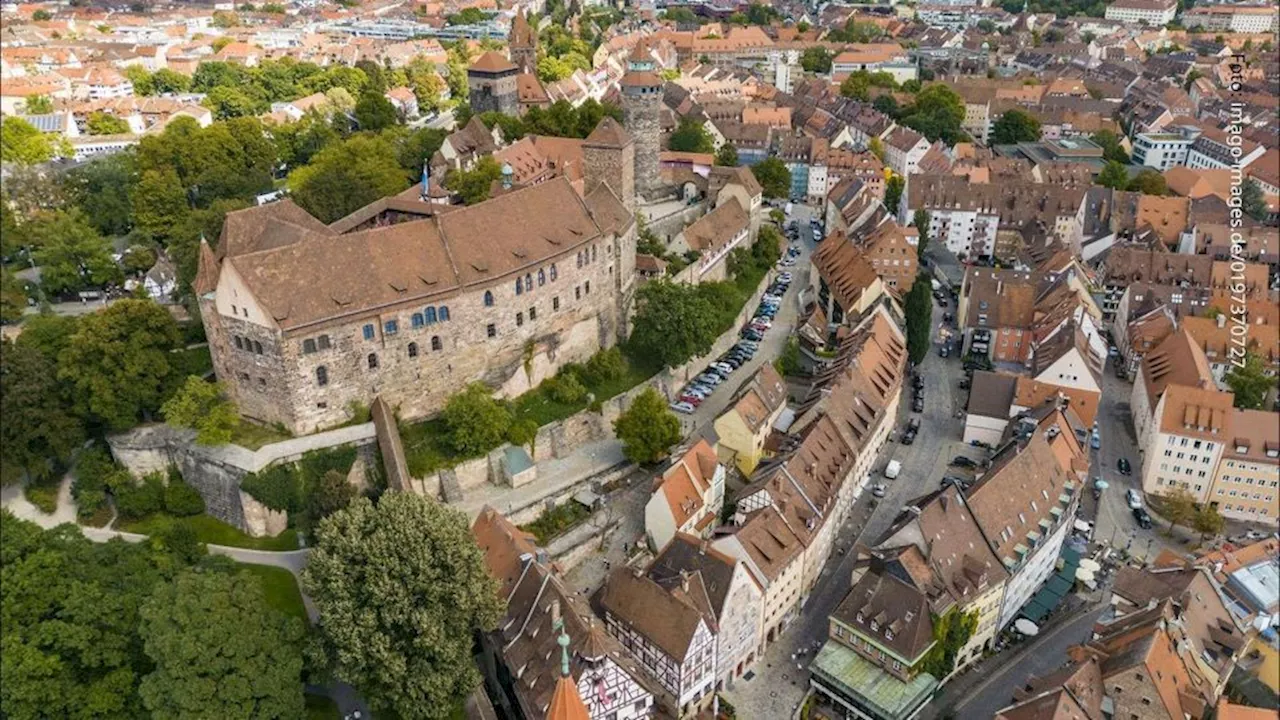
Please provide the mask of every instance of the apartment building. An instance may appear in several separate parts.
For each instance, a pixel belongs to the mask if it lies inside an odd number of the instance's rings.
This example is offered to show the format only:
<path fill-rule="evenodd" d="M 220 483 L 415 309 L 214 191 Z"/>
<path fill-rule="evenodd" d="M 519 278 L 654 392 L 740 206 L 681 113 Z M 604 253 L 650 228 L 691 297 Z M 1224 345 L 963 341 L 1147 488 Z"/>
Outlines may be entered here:
<path fill-rule="evenodd" d="M 706 440 L 701 439 L 686 451 L 677 455 L 672 463 L 663 473 L 656 489 L 645 507 L 645 530 L 652 547 L 658 549 L 666 546 L 677 533 L 685 533 L 705 538 L 714 527 L 724 501 L 725 469 L 718 461 L 716 452 Z"/>
<path fill-rule="evenodd" d="M 1190 148 L 1200 133 L 1199 128 L 1190 126 L 1175 128 L 1171 131 L 1140 133 L 1134 136 L 1132 158 L 1134 163 L 1162 171 L 1175 167 L 1187 165 Z"/>
<path fill-rule="evenodd" d="M 900 126 L 895 128 L 883 138 L 884 156 L 885 164 L 897 174 L 905 176 L 914 174 L 919 171 L 920 162 L 924 157 L 931 147 L 929 142 L 924 136 L 913 130 L 904 126 Z M 890 210 L 896 212 L 898 208 L 890 208 Z"/>
<path fill-rule="evenodd" d="M 1182 24 L 1189 29 L 1195 29 L 1205 32 L 1256 33 L 1274 33 L 1277 29 L 1277 13 L 1274 5 L 1253 5 L 1213 4 L 1194 7 L 1184 12 L 1182 16 Z"/>
<path fill-rule="evenodd" d="M 1242 521 L 1273 523 L 1280 509 L 1280 413 L 1232 408 L 1229 419 L 1230 439 L 1225 441 L 1208 499 L 1226 517 Z"/>
<path fill-rule="evenodd" d="M 717 451 L 721 464 L 736 466 L 744 477 L 749 477 L 766 457 L 766 442 L 778 418 L 786 408 L 786 385 L 771 363 L 764 363 L 737 391 L 736 398 L 726 411 L 715 420 L 714 427 L 718 440 Z"/>
<path fill-rule="evenodd" d="M 1173 21 L 1176 15 L 1178 7 L 1176 0 L 1117 0 L 1106 5 L 1105 19 L 1117 21 L 1127 24 L 1161 27 Z"/>

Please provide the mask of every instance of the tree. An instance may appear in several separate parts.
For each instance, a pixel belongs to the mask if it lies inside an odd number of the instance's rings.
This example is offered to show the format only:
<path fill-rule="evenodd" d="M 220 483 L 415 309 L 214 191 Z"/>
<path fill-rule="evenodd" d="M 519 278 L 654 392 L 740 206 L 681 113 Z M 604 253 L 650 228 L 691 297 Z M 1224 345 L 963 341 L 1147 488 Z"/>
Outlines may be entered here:
<path fill-rule="evenodd" d="M 108 236 L 126 235 L 132 228 L 132 218 L 131 195 L 139 180 L 136 155 L 132 152 L 121 152 L 98 158 L 72 169 L 63 176 L 63 186 L 66 191 L 69 202 L 81 208 L 85 214 L 87 220 L 98 232 Z"/>
<path fill-rule="evenodd" d="M 1126 190 L 1135 191 L 1150 195 L 1168 195 L 1168 187 L 1164 176 L 1156 170 L 1148 168 L 1141 171 L 1128 183 Z"/>
<path fill-rule="evenodd" d="M 720 166 L 731 167 L 736 166 L 740 163 L 737 151 L 733 145 L 726 142 L 716 151 L 715 158 L 715 165 Z"/>
<path fill-rule="evenodd" d="M 342 142 L 326 148 L 316 155 L 309 165 L 294 170 L 289 176 L 288 183 L 294 201 L 323 222 L 332 222 L 376 200 L 398 193 L 408 187 L 408 176 L 399 166 L 394 148 L 383 138 L 364 135 L 356 135 Z"/>
<path fill-rule="evenodd" d="M 825 74 L 831 72 L 833 61 L 833 54 L 823 46 L 813 46 L 806 49 L 801 57 L 801 65 L 804 70 L 812 73 Z"/>
<path fill-rule="evenodd" d="M 631 343 L 642 355 L 668 367 L 678 367 L 693 357 L 709 353 L 717 331 L 715 311 L 709 300 L 692 286 L 660 280 L 644 284 L 638 291 Z"/>
<path fill-rule="evenodd" d="M 266 103 L 255 98 L 240 88 L 228 86 L 220 86 L 210 89 L 202 103 L 211 110 L 215 120 L 224 120 L 232 118 L 252 116 L 267 110 Z"/>
<path fill-rule="evenodd" d="M 220 383 L 209 383 L 196 376 L 189 376 L 180 389 L 161 406 L 161 412 L 170 426 L 197 429 L 196 443 L 208 445 L 228 444 L 239 423 L 239 418 L 234 405 L 224 392 Z"/>
<path fill-rule="evenodd" d="M 141 609 L 140 637 L 155 669 L 142 680 L 139 690 L 146 707 L 154 718 L 211 717 L 300 717 L 303 711 L 302 661 L 301 642 L 304 630 L 299 619 L 286 616 L 268 606 L 261 584 L 249 572 L 227 573 L 185 571 L 172 582 L 159 584 Z"/>
<path fill-rule="evenodd" d="M 936 642 L 924 658 L 921 669 L 939 679 L 947 677 L 954 670 L 956 657 L 961 649 L 965 646 L 978 626 L 979 614 L 976 610 L 965 614 L 958 607 L 954 607 L 942 616 L 933 616 L 933 638 Z"/>
<path fill-rule="evenodd" d="M 932 316 L 932 300 L 930 292 L 931 284 L 927 275 L 923 274 L 917 277 L 905 299 L 904 310 L 909 357 L 913 363 L 919 364 L 927 355 L 930 345 L 933 325 Z"/>
<path fill-rule="evenodd" d="M 112 257 L 110 244 L 90 225 L 79 208 L 42 214 L 24 228 L 28 240 L 34 249 L 33 257 L 41 268 L 41 286 L 47 292 L 57 294 L 123 281 L 123 274 Z"/>
<path fill-rule="evenodd" d="M 86 124 L 89 135 L 107 135 L 126 134 L 130 132 L 130 128 L 127 122 L 121 118 L 102 112 L 93 112 L 88 116 Z"/>
<path fill-rule="evenodd" d="M 447 16 L 446 20 L 449 25 L 471 25 L 481 23 L 488 19 L 488 15 L 484 11 L 474 7 L 468 7 L 456 13 Z"/>
<path fill-rule="evenodd" d="M 359 129 L 366 131 L 378 131 L 396 125 L 400 119 L 395 106 L 380 92 L 369 90 L 361 95 L 355 106 L 354 113 Z"/>
<path fill-rule="evenodd" d="M 24 288 L 24 284 L 7 268 L 0 268 L 0 324 L 16 323 L 22 319 L 27 305 L 27 294 Z"/>
<path fill-rule="evenodd" d="M 1098 185 L 1117 190 L 1123 190 L 1129 183 L 1129 177 L 1125 165 L 1111 159 L 1105 164 L 1096 181 Z"/>
<path fill-rule="evenodd" d="M 5 420 L 0 425 L 0 443 L 3 447 L 6 462 L 22 468 L 34 479 L 45 480 L 54 477 L 59 466 L 69 461 L 72 453 L 83 439 L 83 428 L 62 399 L 54 362 L 32 346 L 16 345 L 6 338 L 0 345 L 0 414 Z"/>
<path fill-rule="evenodd" d="M 334 676 L 355 686 L 377 711 L 390 711 L 407 720 L 447 717 L 481 681 L 471 657 L 473 633 L 494 628 L 504 612 L 495 581 L 490 577 L 462 513 L 432 499 L 410 493 L 384 494 L 376 507 L 367 498 L 357 498 L 349 505 L 319 523 L 313 549 L 302 575 L 303 585 L 319 612 L 318 652 Z"/>
<path fill-rule="evenodd" d="M 38 351 L 51 363 L 58 363 L 60 356 L 69 344 L 71 337 L 79 326 L 79 318 L 74 316 L 58 315 L 51 312 L 47 312 L 28 317 L 23 326 L 23 331 L 15 342 L 18 346 L 29 347 Z"/>
<path fill-rule="evenodd" d="M 1225 375 L 1224 380 L 1234 394 L 1234 406 L 1243 409 L 1263 409 L 1267 394 L 1274 387 L 1275 379 L 1265 374 L 1265 367 L 1259 355 L 1249 349 L 1245 354 L 1242 366 L 1233 364 L 1229 372 Z"/>
<path fill-rule="evenodd" d="M 161 68 L 149 77 L 154 90 L 158 94 L 184 93 L 190 90 L 192 82 L 191 77 L 167 68 Z"/>
<path fill-rule="evenodd" d="M 1018 109 L 1011 109 L 1002 114 L 993 125 L 990 141 L 991 145 L 1002 144 L 1012 144 L 1039 141 L 1041 133 L 1041 124 L 1038 119 L 1026 112 Z"/>
<path fill-rule="evenodd" d="M 869 141 L 867 150 L 883 163 L 885 156 L 885 152 L 883 144 L 879 137 L 872 136 Z"/>
<path fill-rule="evenodd" d="M 912 224 L 918 231 L 918 257 L 923 258 L 930 238 L 928 234 L 931 223 L 931 218 L 929 212 L 923 209 L 918 209 L 914 212 Z"/>
<path fill-rule="evenodd" d="M 28 122 L 20 117 L 6 116 L 0 122 L 0 162 L 30 165 L 47 162 L 55 156 L 57 149 L 53 143 L 42 133 Z"/>
<path fill-rule="evenodd" d="M 951 88 L 944 84 L 939 83 L 930 85 L 919 92 L 912 104 L 903 109 L 901 123 L 918 131 L 930 141 L 941 140 L 951 146 L 967 138 L 961 127 L 965 114 L 965 105 L 963 99 Z"/>
<path fill-rule="evenodd" d="M 897 213 L 905 186 L 905 180 L 902 176 L 894 174 L 886 182 L 886 190 L 884 203 L 891 213 Z"/>
<path fill-rule="evenodd" d="M 1186 488 L 1178 487 L 1161 495 L 1162 502 L 1160 512 L 1170 523 L 1169 530 L 1170 534 L 1176 526 L 1184 526 L 1193 520 L 1197 511 L 1194 497 Z"/>
<path fill-rule="evenodd" d="M 170 351 L 180 345 L 181 335 L 173 318 L 166 309 L 149 300 L 126 299 L 118 301 L 100 312 L 85 316 L 79 323 L 59 361 L 58 378 L 68 384 L 77 409 L 82 416 L 118 431 L 129 428 L 139 419 L 153 415 L 173 388 L 174 382 Z"/>
<path fill-rule="evenodd" d="M 681 441 L 682 437 L 679 419 L 668 409 L 665 399 L 650 386 L 637 396 L 629 407 L 613 423 L 615 434 L 623 443 L 623 454 L 633 462 L 643 464 L 653 463 L 667 456 L 671 448 Z"/>
<path fill-rule="evenodd" d="M 1242 186 L 1241 192 L 1242 208 L 1245 213 L 1255 220 L 1262 222 L 1267 220 L 1269 212 L 1262 190 L 1257 181 L 1250 177 L 1245 180 Z"/>
<path fill-rule="evenodd" d="M 510 411 L 492 398 L 490 389 L 482 383 L 472 383 L 461 392 L 450 397 L 442 412 L 442 417 L 449 432 L 450 442 L 458 453 L 472 456 L 482 454 L 499 445 L 507 435 L 512 419 Z"/>
<path fill-rule="evenodd" d="M 791 184 L 791 173 L 784 163 L 776 157 L 769 157 L 751 166 L 752 173 L 763 188 L 763 193 L 766 198 L 784 198 L 789 197 Z"/>
<path fill-rule="evenodd" d="M 52 17 L 51 13 L 47 10 L 43 9 L 38 9 L 32 13 L 32 20 L 36 22 L 42 22 L 50 20 Z"/>
<path fill-rule="evenodd" d="M 897 118 L 900 114 L 901 110 L 895 96 L 888 94 L 883 94 L 876 97 L 872 103 L 872 107 L 876 110 L 891 118 Z"/>
<path fill-rule="evenodd" d="M 445 187 L 459 195 L 465 204 L 469 205 L 479 203 L 489 198 L 493 183 L 501 178 L 501 169 L 497 162 L 491 155 L 481 159 L 471 170 L 452 170 L 445 178 Z"/>
<path fill-rule="evenodd" d="M 1195 530 L 1199 535 L 1202 542 L 1207 538 L 1215 536 L 1221 533 L 1225 525 L 1225 519 L 1212 504 L 1206 503 L 1196 511 L 1192 523 Z"/>
<path fill-rule="evenodd" d="M 712 138 L 705 128 L 703 124 L 689 117 L 685 117 L 680 121 L 679 125 L 669 138 L 669 146 L 672 151 L 684 152 L 707 153 L 714 153 L 714 144 Z"/>
<path fill-rule="evenodd" d="M 44 95 L 33 94 L 27 96 L 24 102 L 25 108 L 25 114 L 32 115 L 40 115 L 53 113 L 54 109 L 52 101 L 48 96 Z"/>
<path fill-rule="evenodd" d="M 328 470 L 319 480 L 317 484 L 308 495 L 308 506 L 307 511 L 313 523 L 347 507 L 357 494 L 356 487 L 350 482 L 345 474 L 336 470 Z"/>

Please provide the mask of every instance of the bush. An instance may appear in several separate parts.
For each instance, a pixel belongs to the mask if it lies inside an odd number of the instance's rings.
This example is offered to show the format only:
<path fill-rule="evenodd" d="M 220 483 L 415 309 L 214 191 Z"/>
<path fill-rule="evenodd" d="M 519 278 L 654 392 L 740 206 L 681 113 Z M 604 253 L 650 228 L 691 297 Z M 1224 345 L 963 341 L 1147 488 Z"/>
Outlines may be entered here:
<path fill-rule="evenodd" d="M 127 471 L 120 471 L 109 478 L 119 514 L 126 519 L 140 519 L 158 512 L 164 508 L 165 492 L 165 482 L 161 473 L 153 473 L 146 476 L 141 483 L 135 483 Z"/>
<path fill-rule="evenodd" d="M 479 456 L 500 445 L 505 438 L 512 420 L 512 415 L 509 409 L 492 398 L 488 387 L 481 383 L 473 383 L 461 392 L 450 397 L 442 413 L 442 418 L 449 431 L 450 442 L 456 452 L 467 457 Z"/>
<path fill-rule="evenodd" d="M 574 372 L 561 372 L 555 377 L 544 381 L 548 386 L 547 390 L 552 399 L 559 403 L 566 404 L 572 404 L 580 401 L 587 395 L 587 389 Z"/>
<path fill-rule="evenodd" d="M 57 510 L 58 485 L 40 484 L 32 484 L 25 488 L 24 493 L 28 501 L 44 513 L 51 514 Z"/>
<path fill-rule="evenodd" d="M 586 379 L 593 384 L 616 380 L 624 376 L 628 370 L 628 364 L 620 349 L 613 347 L 599 352 L 588 361 L 585 368 Z"/>
<path fill-rule="evenodd" d="M 97 445 L 80 454 L 74 469 L 75 478 L 72 485 L 72 495 L 77 504 L 79 519 L 83 520 L 92 516 L 104 507 L 106 503 L 107 479 L 114 474 L 121 471 L 105 448 Z"/>
<path fill-rule="evenodd" d="M 170 479 L 164 493 L 164 509 L 169 513 L 175 516 L 182 517 L 202 514 L 205 510 L 205 504 L 201 495 L 191 486 L 183 481 L 179 475 L 176 479 L 171 472 Z"/>

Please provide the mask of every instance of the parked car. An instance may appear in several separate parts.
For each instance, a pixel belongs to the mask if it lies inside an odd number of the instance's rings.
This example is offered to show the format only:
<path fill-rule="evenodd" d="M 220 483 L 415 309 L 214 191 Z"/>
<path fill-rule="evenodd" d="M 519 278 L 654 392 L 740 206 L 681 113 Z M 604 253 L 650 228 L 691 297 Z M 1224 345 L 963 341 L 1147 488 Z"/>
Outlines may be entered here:
<path fill-rule="evenodd" d="M 782 282 L 788 284 L 792 281 L 793 277 L 791 272 L 784 272 L 780 274 L 779 279 Z"/>
<path fill-rule="evenodd" d="M 880 498 L 885 497 L 886 491 L 885 485 L 882 483 L 878 483 L 872 487 L 872 493 L 873 497 Z"/>
<path fill-rule="evenodd" d="M 917 397 L 913 401 L 912 408 L 913 412 L 923 412 L 924 406 L 923 398 Z"/>
<path fill-rule="evenodd" d="M 723 381 L 723 378 L 713 373 L 704 373 L 696 378 L 697 381 L 707 384 L 713 387 L 720 385 Z"/>
<path fill-rule="evenodd" d="M 679 399 L 680 402 L 689 404 L 696 408 L 701 404 L 704 398 L 691 394 L 684 394 Z"/>
<path fill-rule="evenodd" d="M 957 456 L 949 463 L 953 466 L 967 468 L 972 468 L 977 467 L 977 463 L 973 460 L 965 456 Z"/>
<path fill-rule="evenodd" d="M 1139 526 L 1143 529 L 1150 529 L 1153 525 L 1152 520 L 1148 512 L 1143 507 L 1137 507 L 1132 509 L 1132 513 Z"/>
<path fill-rule="evenodd" d="M 903 435 L 900 441 L 902 445 L 912 445 L 917 436 L 916 431 L 912 430 L 907 430 Z"/>
<path fill-rule="evenodd" d="M 1118 459 L 1117 463 L 1118 471 L 1123 475 L 1131 475 L 1132 469 L 1130 463 L 1127 459 L 1122 457 Z"/>
<path fill-rule="evenodd" d="M 673 411 L 684 414 L 690 414 L 695 411 L 695 407 L 689 403 L 685 402 L 675 402 L 670 405 L 670 407 Z"/>
<path fill-rule="evenodd" d="M 917 390 L 923 389 L 925 383 L 923 377 L 919 375 L 915 375 L 912 379 L 912 386 Z"/>
<path fill-rule="evenodd" d="M 768 318 L 762 316 L 758 316 L 753 318 L 752 325 L 763 325 L 766 329 L 772 327 L 772 321 Z"/>
<path fill-rule="evenodd" d="M 725 373 L 732 373 L 735 368 L 729 364 L 724 362 L 714 362 L 710 364 L 710 367 L 720 370 Z"/>
<path fill-rule="evenodd" d="M 1131 488 L 1126 491 L 1126 500 L 1129 506 L 1134 509 L 1143 508 L 1143 501 L 1140 493 L 1135 489 Z"/>
<path fill-rule="evenodd" d="M 1093 449 L 1100 449 L 1100 434 L 1096 430 L 1091 434 L 1090 444 Z"/>
<path fill-rule="evenodd" d="M 758 349 L 759 341 L 744 340 L 740 340 L 736 345 L 736 347 L 743 347 L 749 349 L 753 352 Z"/>

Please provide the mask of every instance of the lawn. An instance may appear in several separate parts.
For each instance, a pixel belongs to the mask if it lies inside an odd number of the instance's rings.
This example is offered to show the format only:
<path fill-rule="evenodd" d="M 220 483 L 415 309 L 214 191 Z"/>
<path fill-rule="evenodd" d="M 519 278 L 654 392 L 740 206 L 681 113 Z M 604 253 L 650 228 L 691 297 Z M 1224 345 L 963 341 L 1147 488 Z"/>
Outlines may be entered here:
<path fill-rule="evenodd" d="M 337 720 L 341 719 L 341 714 L 335 702 L 329 697 L 319 695 L 305 694 L 305 710 L 307 720 Z"/>
<path fill-rule="evenodd" d="M 512 403 L 515 421 L 529 419 L 541 426 L 562 420 L 589 407 L 586 398 L 576 403 L 559 403 L 539 386 L 516 398 Z M 628 357 L 627 372 L 617 378 L 598 382 L 584 382 L 588 392 L 598 401 L 608 400 L 635 387 L 653 377 L 659 370 L 651 367 L 643 367 Z"/>
<path fill-rule="evenodd" d="M 234 431 L 230 442 L 250 450 L 256 450 L 266 445 L 292 438 L 288 433 L 275 428 L 247 421 L 241 420 Z"/>
<path fill-rule="evenodd" d="M 298 584 L 292 573 L 285 568 L 263 565 L 243 564 L 243 569 L 258 578 L 262 584 L 268 604 L 275 609 L 289 615 L 296 617 L 304 623 L 309 622 Z"/>
<path fill-rule="evenodd" d="M 427 421 L 403 425 L 400 429 L 409 472 L 414 477 L 420 478 L 437 470 L 453 466 L 462 461 L 471 458 L 456 453 L 449 442 L 448 432 L 442 419 L 437 418 Z"/>
<path fill-rule="evenodd" d="M 591 514 L 590 509 L 577 501 L 570 499 L 557 506 L 552 510 L 545 512 L 535 521 L 520 526 L 520 529 L 535 535 L 539 546 L 545 546 L 552 540 L 586 520 Z"/>
<path fill-rule="evenodd" d="M 119 529 L 129 532 L 151 535 L 165 522 L 182 522 L 191 526 L 200 542 L 225 546 L 267 551 L 285 551 L 298 549 L 298 541 L 296 531 L 291 528 L 275 537 L 253 538 L 238 529 L 208 515 L 201 515 L 185 518 L 175 518 L 163 513 L 156 513 L 140 520 L 121 520 L 118 524 Z"/>

